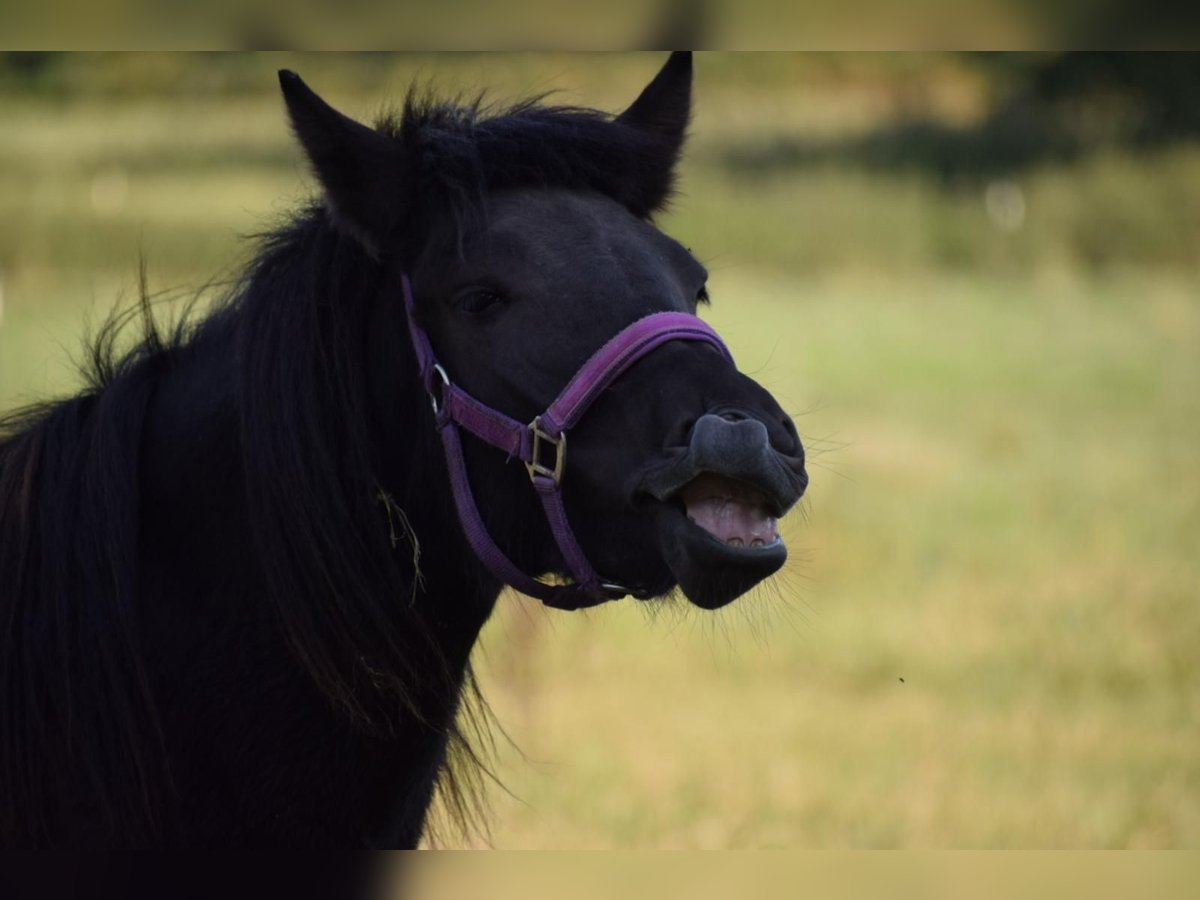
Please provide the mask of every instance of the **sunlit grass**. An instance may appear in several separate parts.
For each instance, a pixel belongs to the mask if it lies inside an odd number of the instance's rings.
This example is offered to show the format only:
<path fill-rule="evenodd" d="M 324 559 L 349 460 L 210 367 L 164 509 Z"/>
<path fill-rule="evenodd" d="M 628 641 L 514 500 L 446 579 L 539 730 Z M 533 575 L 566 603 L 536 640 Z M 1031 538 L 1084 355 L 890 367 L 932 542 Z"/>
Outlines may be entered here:
<path fill-rule="evenodd" d="M 1196 657 L 1200 474 L 1189 451 L 1200 438 L 1200 365 L 1192 343 L 1167 336 L 1155 322 L 1161 305 L 1187 334 L 1200 327 L 1200 312 L 1175 285 L 1127 284 L 1067 293 L 1014 285 L 985 291 L 951 278 L 878 292 L 751 279 L 737 287 L 742 308 L 713 313 L 743 357 L 771 358 L 768 381 L 797 403 L 816 407 L 798 420 L 802 432 L 830 436 L 814 461 L 808 516 L 789 520 L 787 536 L 800 557 L 779 582 L 722 613 L 673 612 L 650 623 L 628 607 L 571 617 L 508 609 L 487 634 L 495 704 L 530 761 L 506 763 L 523 804 L 503 802 L 498 846 L 1194 846 L 1198 832 L 1200 669 Z M 772 351 L 768 334 L 784 335 L 787 352 Z M 1115 294 L 1141 289 L 1140 302 L 1118 301 Z"/>

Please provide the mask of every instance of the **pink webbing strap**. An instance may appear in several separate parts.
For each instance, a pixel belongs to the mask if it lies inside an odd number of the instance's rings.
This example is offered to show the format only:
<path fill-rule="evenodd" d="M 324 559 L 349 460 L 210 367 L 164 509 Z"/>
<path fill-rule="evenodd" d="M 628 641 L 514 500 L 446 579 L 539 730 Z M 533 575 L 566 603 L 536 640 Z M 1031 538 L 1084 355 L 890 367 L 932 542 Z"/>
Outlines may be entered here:
<path fill-rule="evenodd" d="M 483 404 L 451 383 L 444 392 L 445 414 L 452 420 L 493 446 L 504 451 L 507 455 L 526 461 L 532 456 L 531 435 L 528 427 Z"/>
<path fill-rule="evenodd" d="M 602 581 L 591 566 L 570 527 L 561 491 L 561 468 L 565 458 L 565 432 L 572 428 L 608 386 L 635 362 L 668 340 L 706 341 L 731 360 L 730 353 L 712 328 L 696 317 L 685 313 L 656 313 L 632 323 L 603 345 L 576 373 L 544 414 L 525 426 L 481 402 L 453 384 L 447 373 L 438 363 L 427 335 L 418 322 L 410 280 L 403 274 L 402 281 L 410 334 L 422 382 L 431 398 L 446 457 L 456 509 L 468 543 L 487 568 L 503 582 L 551 606 L 572 609 L 593 605 L 630 593 L 628 588 Z M 552 534 L 574 583 L 561 585 L 546 584 L 521 571 L 494 542 L 484 524 L 470 488 L 458 426 L 526 464 Z M 542 442 L 554 447 L 556 458 L 553 470 L 537 457 Z"/>
<path fill-rule="evenodd" d="M 632 365 L 661 344 L 675 340 L 695 340 L 711 343 L 731 362 L 733 357 L 712 328 L 695 316 L 674 311 L 653 314 L 636 321 L 612 338 L 586 361 L 540 419 L 544 430 L 553 435 L 570 430 L 605 389 Z"/>

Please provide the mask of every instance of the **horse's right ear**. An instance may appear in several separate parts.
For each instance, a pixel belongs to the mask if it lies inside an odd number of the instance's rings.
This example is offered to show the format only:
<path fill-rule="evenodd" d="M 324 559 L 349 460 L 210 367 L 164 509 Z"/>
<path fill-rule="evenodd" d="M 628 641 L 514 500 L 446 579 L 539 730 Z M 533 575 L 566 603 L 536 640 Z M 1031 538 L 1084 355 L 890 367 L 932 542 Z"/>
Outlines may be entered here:
<path fill-rule="evenodd" d="M 640 156 L 634 178 L 641 194 L 636 205 L 646 211 L 653 211 L 661 207 L 671 193 L 675 168 L 680 156 L 691 112 L 691 94 L 693 71 L 691 51 L 677 51 L 672 53 L 659 72 L 629 108 L 615 119 L 620 124 L 635 129 L 652 138 L 648 151 Z"/>
<path fill-rule="evenodd" d="M 392 140 L 342 114 L 329 105 L 307 86 L 297 74 L 288 70 L 279 70 L 279 80 L 293 129 L 324 189 L 327 206 L 336 225 L 358 240 L 374 255 L 378 255 L 395 224 L 397 207 L 402 197 L 401 182 L 403 169 L 400 150 Z"/>

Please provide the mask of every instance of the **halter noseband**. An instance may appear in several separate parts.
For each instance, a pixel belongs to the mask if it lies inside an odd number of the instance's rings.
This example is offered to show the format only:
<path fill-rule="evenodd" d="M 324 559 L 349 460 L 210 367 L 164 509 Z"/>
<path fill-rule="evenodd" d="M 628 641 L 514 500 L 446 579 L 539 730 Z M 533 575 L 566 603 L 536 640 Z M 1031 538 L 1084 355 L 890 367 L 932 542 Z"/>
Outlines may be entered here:
<path fill-rule="evenodd" d="M 454 384 L 436 358 L 427 334 L 418 323 L 410 280 L 405 273 L 402 280 L 409 330 L 422 381 L 430 397 L 445 453 L 456 508 L 467 540 L 480 560 L 499 580 L 555 608 L 577 609 L 635 593 L 632 589 L 601 579 L 587 560 L 568 523 L 561 487 L 566 458 L 567 435 L 606 388 L 635 362 L 669 340 L 707 341 L 731 361 L 733 357 L 714 330 L 696 316 L 677 312 L 654 313 L 632 323 L 604 344 L 581 367 L 547 409 L 526 426 L 479 401 Z M 460 427 L 525 464 L 573 584 L 552 585 L 538 580 L 518 569 L 493 541 L 484 524 L 470 488 L 462 448 Z"/>

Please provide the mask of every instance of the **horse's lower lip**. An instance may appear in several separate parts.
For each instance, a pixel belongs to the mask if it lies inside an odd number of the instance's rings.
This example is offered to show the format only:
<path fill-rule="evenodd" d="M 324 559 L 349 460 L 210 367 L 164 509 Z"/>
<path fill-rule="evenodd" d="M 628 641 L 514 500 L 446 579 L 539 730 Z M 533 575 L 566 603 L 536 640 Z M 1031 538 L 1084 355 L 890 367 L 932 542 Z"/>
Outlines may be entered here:
<path fill-rule="evenodd" d="M 730 603 L 781 568 L 787 557 L 787 550 L 782 538 L 761 547 L 732 545 L 720 539 L 687 517 L 681 503 L 667 502 L 658 504 L 658 531 L 663 557 L 683 592 L 694 605 L 708 609 L 715 609 Z"/>

